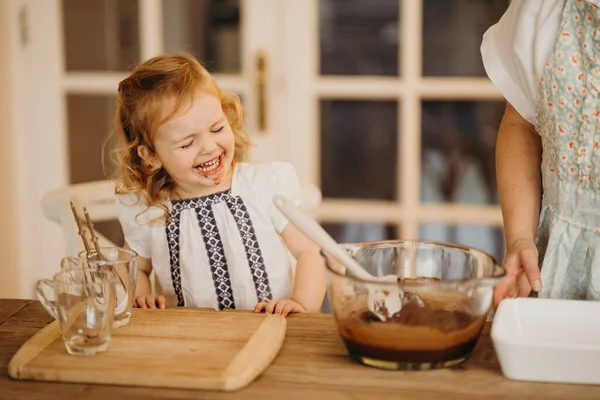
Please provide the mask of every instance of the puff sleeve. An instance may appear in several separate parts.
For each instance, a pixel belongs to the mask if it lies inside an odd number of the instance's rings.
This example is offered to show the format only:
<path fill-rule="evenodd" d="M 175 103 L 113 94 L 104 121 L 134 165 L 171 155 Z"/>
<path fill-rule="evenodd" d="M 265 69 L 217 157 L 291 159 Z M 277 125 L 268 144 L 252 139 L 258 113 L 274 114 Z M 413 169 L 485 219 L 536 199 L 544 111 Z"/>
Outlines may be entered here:
<path fill-rule="evenodd" d="M 287 225 L 288 220 L 277 208 L 273 202 L 274 195 L 282 195 L 290 199 L 296 206 L 301 206 L 300 191 L 300 187 L 298 177 L 295 169 L 291 164 L 283 162 L 275 162 L 267 165 L 268 172 L 265 173 L 264 191 L 267 195 L 265 199 L 270 220 L 278 233 L 281 233 Z"/>
<path fill-rule="evenodd" d="M 124 234 L 125 241 L 131 249 L 137 252 L 141 258 L 151 258 L 151 228 L 149 224 L 149 219 L 148 212 L 144 212 L 147 208 L 143 201 L 134 193 L 123 195 L 118 195 L 115 203 L 116 213 Z"/>
<path fill-rule="evenodd" d="M 485 32 L 481 46 L 482 59 L 487 74 L 494 85 L 514 108 L 530 123 L 535 124 L 539 83 L 543 74 L 546 61 L 553 50 L 560 26 L 565 0 L 513 0 L 505 13 L 499 21 Z"/>

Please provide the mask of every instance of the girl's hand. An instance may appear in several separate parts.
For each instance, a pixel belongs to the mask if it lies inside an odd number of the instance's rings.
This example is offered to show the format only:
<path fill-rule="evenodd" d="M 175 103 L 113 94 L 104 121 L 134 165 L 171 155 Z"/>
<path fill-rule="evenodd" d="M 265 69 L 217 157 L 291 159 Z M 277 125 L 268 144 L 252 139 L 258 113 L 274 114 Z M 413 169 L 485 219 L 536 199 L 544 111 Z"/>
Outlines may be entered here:
<path fill-rule="evenodd" d="M 521 239 L 513 242 L 508 246 L 507 253 L 504 264 L 506 271 L 506 276 L 504 280 L 497 285 L 494 291 L 494 308 L 497 308 L 500 301 L 507 298 L 524 297 L 528 296 L 532 289 L 538 293 L 542 288 L 540 270 L 538 263 L 538 251 L 533 240 Z"/>
<path fill-rule="evenodd" d="M 259 313 L 263 311 L 267 314 L 275 314 L 279 315 L 286 316 L 290 313 L 305 313 L 306 311 L 304 307 L 300 304 L 292 300 L 286 299 L 284 300 L 271 300 L 267 302 L 265 301 L 258 303 L 255 307 L 254 312 Z"/>
<path fill-rule="evenodd" d="M 155 296 L 148 295 L 146 296 L 142 295 L 136 297 L 133 306 L 137 308 L 141 308 L 164 309 L 166 308 L 166 300 L 163 295 Z"/>

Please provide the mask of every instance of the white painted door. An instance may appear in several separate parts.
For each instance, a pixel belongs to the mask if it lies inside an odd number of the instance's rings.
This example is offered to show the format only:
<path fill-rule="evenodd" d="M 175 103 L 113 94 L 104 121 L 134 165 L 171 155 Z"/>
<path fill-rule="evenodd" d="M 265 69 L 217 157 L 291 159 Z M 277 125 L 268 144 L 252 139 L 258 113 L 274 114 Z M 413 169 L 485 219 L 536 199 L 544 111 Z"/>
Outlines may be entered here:
<path fill-rule="evenodd" d="M 273 0 L 16 0 L 10 0 L 10 5 L 13 70 L 16 76 L 13 94 L 18 115 L 15 146 L 19 186 L 15 188 L 14 195 L 19 204 L 19 219 L 23 228 L 18 232 L 22 267 L 15 267 L 20 273 L 20 296 L 32 297 L 34 280 L 50 276 L 58 270 L 60 258 L 67 253 L 61 230 L 44 218 L 39 207 L 44 193 L 67 184 L 106 179 L 102 163 L 101 148 L 111 129 L 117 85 L 136 64 L 160 53 L 187 51 L 205 61 L 223 90 L 233 91 L 240 96 L 247 112 L 248 129 L 255 146 L 252 156 L 253 161 L 277 160 L 282 137 L 275 133 L 282 130 L 282 92 L 276 88 L 282 81 L 282 50 L 277 32 L 283 3 Z M 98 228 L 117 243 L 123 239 L 117 222 L 99 224 Z"/>
<path fill-rule="evenodd" d="M 288 89 L 287 108 L 288 157 L 298 167 L 302 179 L 318 184 L 325 200 L 316 215 L 338 241 L 356 241 L 401 238 L 421 238 L 456 242 L 482 248 L 502 259 L 504 247 L 494 170 L 494 146 L 496 131 L 504 109 L 503 99 L 485 76 L 479 52 L 482 33 L 501 16 L 509 2 L 505 0 L 287 0 L 285 21 L 286 65 Z"/>

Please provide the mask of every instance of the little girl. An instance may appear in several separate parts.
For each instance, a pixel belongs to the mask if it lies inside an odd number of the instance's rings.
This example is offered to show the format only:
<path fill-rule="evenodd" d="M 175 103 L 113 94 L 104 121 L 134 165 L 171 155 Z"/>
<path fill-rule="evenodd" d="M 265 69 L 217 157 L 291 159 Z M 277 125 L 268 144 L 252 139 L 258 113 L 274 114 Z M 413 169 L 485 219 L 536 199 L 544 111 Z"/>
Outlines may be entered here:
<path fill-rule="evenodd" d="M 272 203 L 273 195 L 282 194 L 300 205 L 298 180 L 293 166 L 282 162 L 254 165 L 243 162 L 250 145 L 244 126 L 242 106 L 234 95 L 222 92 L 208 72 L 189 55 L 163 55 L 151 59 L 140 65 L 119 85 L 116 111 L 117 214 L 125 236 L 126 246 L 140 255 L 136 305 L 143 308 L 164 308 L 167 303 L 180 306 L 207 307 L 218 309 L 250 309 L 283 315 L 293 312 L 318 312 L 325 293 L 325 273 L 318 247 L 287 221 Z M 156 273 L 157 281 L 166 296 L 151 297 L 149 275 L 152 270 Z M 288 250 L 297 261 L 295 278 Z"/>
<path fill-rule="evenodd" d="M 509 103 L 498 133 L 497 144 L 497 175 L 507 246 L 505 265 L 508 277 L 495 291 L 495 304 L 507 297 L 528 296 L 532 289 L 541 297 L 600 300 L 600 248 L 600 48 L 600 0 L 513 0 L 502 19 L 485 33 L 481 49 L 484 64 L 489 77 Z"/>

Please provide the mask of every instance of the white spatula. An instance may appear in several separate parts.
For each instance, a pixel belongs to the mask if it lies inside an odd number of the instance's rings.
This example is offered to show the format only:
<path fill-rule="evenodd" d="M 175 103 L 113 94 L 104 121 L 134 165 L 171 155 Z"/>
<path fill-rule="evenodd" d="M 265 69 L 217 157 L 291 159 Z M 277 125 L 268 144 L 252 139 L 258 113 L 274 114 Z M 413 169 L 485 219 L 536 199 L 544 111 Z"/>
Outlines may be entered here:
<path fill-rule="evenodd" d="M 274 203 L 281 212 L 302 232 L 336 259 L 358 278 L 370 282 L 375 282 L 388 283 L 384 287 L 375 283 L 365 283 L 368 291 L 368 306 L 370 311 L 377 315 L 379 319 L 384 321 L 389 318 L 401 309 L 403 293 L 397 284 L 388 284 L 398 282 L 398 277 L 394 275 L 389 275 L 382 277 L 374 277 L 369 273 L 339 246 L 333 238 L 317 223 L 309 216 L 297 207 L 288 199 L 285 196 L 277 195 L 272 199 Z"/>

